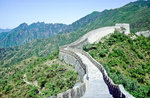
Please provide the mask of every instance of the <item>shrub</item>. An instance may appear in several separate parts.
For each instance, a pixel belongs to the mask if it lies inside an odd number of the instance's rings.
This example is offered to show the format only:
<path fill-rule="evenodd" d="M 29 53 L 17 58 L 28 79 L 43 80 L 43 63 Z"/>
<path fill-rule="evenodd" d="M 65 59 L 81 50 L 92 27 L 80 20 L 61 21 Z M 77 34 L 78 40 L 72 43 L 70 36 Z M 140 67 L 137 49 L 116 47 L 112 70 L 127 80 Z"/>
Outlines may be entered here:
<path fill-rule="evenodd" d="M 118 60 L 116 59 L 112 59 L 107 63 L 109 67 L 112 67 L 117 65 L 118 64 Z"/>
<path fill-rule="evenodd" d="M 99 56 L 101 57 L 105 57 L 107 53 L 107 50 L 105 49 L 101 49 L 99 52 Z"/>
<path fill-rule="evenodd" d="M 5 86 L 4 91 L 3 89 L 3 93 L 7 94 L 11 89 L 12 91 L 13 86 L 12 88 L 12 85 L 8 84 L 10 85 Z"/>
<path fill-rule="evenodd" d="M 40 77 L 38 80 L 38 85 L 42 88 L 43 88 L 45 84 L 47 81 L 46 82 L 46 77 Z"/>
<path fill-rule="evenodd" d="M 33 86 L 31 87 L 30 88 L 30 89 L 27 94 L 26 97 L 31 98 L 37 98 L 37 94 L 39 93 L 38 88 L 34 86 Z"/>
<path fill-rule="evenodd" d="M 118 56 L 124 56 L 124 51 L 120 48 L 116 49 L 113 49 L 113 50 L 117 55 Z"/>
<path fill-rule="evenodd" d="M 117 57 L 118 55 L 114 52 L 110 52 L 109 55 L 109 57 Z"/>
<path fill-rule="evenodd" d="M 21 79 L 22 80 L 17 80 L 15 84 L 15 86 L 24 84 L 25 82 Z"/>

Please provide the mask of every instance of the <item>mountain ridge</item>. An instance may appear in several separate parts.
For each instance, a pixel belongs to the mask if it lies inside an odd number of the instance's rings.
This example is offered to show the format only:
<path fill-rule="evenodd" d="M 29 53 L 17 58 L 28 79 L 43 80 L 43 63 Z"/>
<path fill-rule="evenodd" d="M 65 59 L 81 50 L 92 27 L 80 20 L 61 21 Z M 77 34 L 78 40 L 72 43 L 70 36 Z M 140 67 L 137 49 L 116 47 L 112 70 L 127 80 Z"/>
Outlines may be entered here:
<path fill-rule="evenodd" d="M 20 26 L 20 29 L 18 30 L 14 29 L 8 33 L 4 34 L 1 33 L 0 36 L 1 41 L 0 42 L 1 45 L 0 48 L 11 47 L 22 45 L 30 42 L 33 40 L 45 38 L 49 38 L 49 37 L 59 33 L 65 33 L 76 32 L 82 29 L 88 29 L 86 28 L 90 29 L 86 31 L 85 30 L 83 31 L 87 32 L 91 30 L 96 29 L 100 27 L 116 25 L 114 24 L 119 23 L 129 23 L 131 27 L 131 31 L 134 32 L 136 32 L 140 30 L 142 31 L 146 30 L 150 28 L 149 23 L 150 25 L 150 19 L 148 18 L 150 15 L 149 13 L 150 9 L 150 0 L 137 0 L 139 1 L 131 2 L 119 8 L 107 10 L 107 9 L 101 12 L 95 11 L 74 22 L 73 23 L 68 25 L 62 24 L 57 24 L 59 23 L 53 24 L 46 24 L 43 22 L 31 23 L 33 24 L 28 25 L 24 23 L 17 27 L 19 28 Z M 20 30 L 21 29 L 21 25 L 26 27 L 28 28 L 24 29 L 25 31 Z M 28 33 L 28 35 L 25 34 Z M 4 37 L 5 35 L 5 39 Z"/>
<path fill-rule="evenodd" d="M 67 25 L 63 24 L 46 24 L 43 22 L 36 22 L 38 23 L 34 23 L 30 25 L 28 25 L 25 23 L 20 24 L 19 26 L 13 29 L 9 32 L 6 32 L 0 33 L 0 37 L 1 41 L 0 40 L 1 47 L 0 45 L 1 49 L 3 47 L 7 47 L 21 45 L 32 41 L 32 40 L 44 38 L 47 38 L 56 34 L 57 34 L 65 29 Z"/>
<path fill-rule="evenodd" d="M 29 43 L 19 46 L 12 48 L 8 48 L 4 49 L 4 48 L 0 50 L 0 60 L 2 60 L 0 65 L 6 66 L 10 66 L 17 62 L 30 57 L 33 56 L 45 56 L 51 53 L 57 49 L 58 49 L 58 47 L 63 45 L 68 44 L 76 40 L 88 32 L 94 29 L 95 29 L 106 26 L 111 26 L 116 23 L 130 23 L 131 27 L 131 32 L 141 31 L 147 29 L 145 30 L 149 30 L 150 22 L 150 13 L 150 8 L 139 6 L 142 4 L 144 4 L 144 6 L 149 6 L 150 0 L 148 1 L 138 1 L 130 3 L 120 8 L 115 9 L 111 10 L 107 10 L 100 12 L 102 14 L 99 14 L 99 12 L 89 14 L 92 18 L 92 15 L 96 14 L 97 18 L 96 18 L 92 21 L 90 20 L 90 22 L 85 22 L 79 25 L 81 25 L 82 26 L 78 26 L 76 31 L 70 31 L 70 33 L 61 33 L 53 36 L 46 39 L 41 39 L 35 40 Z M 85 20 L 89 19 L 92 19 L 87 16 Z M 136 4 L 140 5 L 137 7 L 136 8 L 137 5 Z M 83 24 L 88 23 L 85 25 Z M 78 22 L 80 22 L 79 19 Z M 5 62 L 2 61 L 4 60 Z M 136 15 L 135 13 L 136 11 Z"/>
<path fill-rule="evenodd" d="M 33 23 L 29 25 L 27 23 L 23 23 L 21 24 L 17 27 L 13 29 L 9 32 L 5 32 L 0 34 L 0 44 L 1 44 L 0 48 L 4 48 L 17 46 L 25 44 L 31 42 L 33 40 L 39 39 L 48 38 L 57 34 L 62 33 L 66 33 L 73 32 L 83 27 L 87 24 L 92 22 L 93 21 L 98 18 L 99 14 L 98 12 L 94 12 L 74 22 L 73 23 L 68 25 L 60 23 L 56 23 L 52 24 L 53 23 L 47 23 L 41 22 Z"/>

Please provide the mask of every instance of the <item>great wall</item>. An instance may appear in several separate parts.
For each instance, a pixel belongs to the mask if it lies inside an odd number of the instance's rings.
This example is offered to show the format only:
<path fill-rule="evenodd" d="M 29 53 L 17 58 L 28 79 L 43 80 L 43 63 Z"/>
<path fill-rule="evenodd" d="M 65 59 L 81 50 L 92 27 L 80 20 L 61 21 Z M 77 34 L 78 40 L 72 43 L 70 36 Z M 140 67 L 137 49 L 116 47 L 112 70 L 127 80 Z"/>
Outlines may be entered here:
<path fill-rule="evenodd" d="M 116 24 L 115 26 L 105 27 L 94 30 L 89 32 L 79 39 L 71 44 L 60 47 L 59 52 L 59 59 L 64 61 L 67 63 L 72 65 L 78 73 L 81 79 L 82 79 L 82 83 L 80 83 L 76 85 L 71 89 L 70 89 L 65 92 L 57 94 L 57 96 L 53 96 L 50 98 L 114 98 L 134 98 L 133 96 L 126 91 L 122 85 L 115 84 L 112 80 L 107 74 L 103 66 L 100 64 L 86 52 L 82 49 L 83 47 L 83 45 L 90 44 L 97 42 L 103 37 L 109 34 L 115 32 L 113 31 L 117 30 L 126 34 L 129 34 L 130 32 L 129 24 Z"/>

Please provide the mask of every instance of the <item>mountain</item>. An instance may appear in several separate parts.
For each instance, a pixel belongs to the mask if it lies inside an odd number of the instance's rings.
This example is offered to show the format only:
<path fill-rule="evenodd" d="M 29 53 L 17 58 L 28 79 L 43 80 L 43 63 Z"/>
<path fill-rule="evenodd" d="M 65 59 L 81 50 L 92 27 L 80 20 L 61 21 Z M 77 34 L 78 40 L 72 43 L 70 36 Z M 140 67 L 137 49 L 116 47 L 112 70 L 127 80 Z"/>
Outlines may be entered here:
<path fill-rule="evenodd" d="M 7 67 L 12 65 L 24 59 L 34 56 L 46 56 L 54 51 L 58 49 L 58 47 L 63 45 L 68 44 L 76 40 L 82 36 L 89 31 L 100 27 L 106 26 L 110 26 L 115 24 L 116 23 L 130 23 L 131 28 L 132 32 L 140 31 L 145 30 L 150 30 L 150 6 L 150 0 L 146 1 L 140 1 L 132 2 L 122 7 L 116 9 L 106 10 L 105 10 L 101 12 L 94 12 L 88 15 L 69 25 L 70 28 L 74 28 L 70 26 L 74 24 L 75 32 L 74 29 L 67 29 L 64 32 L 66 33 L 60 33 L 56 35 L 50 37 L 46 39 L 38 39 L 26 44 L 12 48 L 1 48 L 0 51 L 0 65 L 4 67 L 4 66 Z M 71 33 L 67 33 L 67 30 L 70 32 Z"/>
<path fill-rule="evenodd" d="M 0 33 L 4 32 L 8 32 L 12 29 L 0 29 Z"/>
<path fill-rule="evenodd" d="M 90 14 L 76 21 L 69 25 L 69 28 L 67 30 L 71 32 L 74 31 L 75 31 L 81 28 L 94 21 L 101 15 L 101 13 L 97 11 L 95 11 Z"/>
<path fill-rule="evenodd" d="M 145 30 L 150 30 L 149 26 L 150 26 L 149 18 L 150 16 L 150 0 L 138 0 L 138 1 L 130 3 L 120 8 L 108 10 L 105 10 L 101 12 L 94 12 L 88 15 L 69 25 L 64 25 L 66 28 L 54 35 L 47 38 L 42 38 L 36 39 L 26 43 L 27 44 L 19 45 L 21 41 L 17 41 L 14 34 L 14 38 L 19 44 L 11 44 L 4 41 L 6 48 L 0 48 L 0 85 L 0 96 L 5 98 L 10 97 L 14 98 L 18 97 L 19 98 L 23 96 L 26 97 L 48 97 L 59 92 L 59 91 L 63 91 L 73 86 L 75 82 L 77 77 L 77 73 L 68 70 L 69 66 L 65 64 L 58 60 L 58 51 L 55 53 L 54 51 L 58 50 L 58 48 L 63 45 L 68 44 L 76 40 L 88 32 L 94 29 L 105 26 L 110 26 L 116 23 L 123 23 L 125 22 L 130 23 L 131 27 L 132 33 L 135 32 Z M 146 97 L 150 97 L 149 80 L 149 39 L 142 36 L 132 40 L 129 36 L 122 35 L 118 34 L 118 36 L 116 35 L 112 36 L 103 43 L 94 44 L 92 45 L 96 47 L 95 50 L 89 50 L 92 56 L 97 53 L 96 60 L 103 64 L 108 74 L 113 80 L 116 83 L 120 83 L 124 85 L 125 89 L 135 96 L 139 98 Z M 24 31 L 28 30 L 30 26 L 24 23 L 16 30 L 17 32 Z M 5 32 L 0 38 L 0 42 L 2 38 L 3 39 L 11 39 L 13 35 L 8 37 L 7 37 L 16 28 L 9 32 Z M 46 28 L 43 26 L 36 27 L 38 23 L 34 23 L 36 26 L 34 27 L 40 29 L 38 28 L 42 27 L 42 29 L 39 33 Z M 53 76 L 52 80 L 48 77 L 49 74 Z M 18 39 L 23 36 L 18 35 Z M 28 82 L 32 84 L 33 85 L 27 85 Z M 45 95 L 39 95 L 41 92 Z M 59 85 L 56 88 L 56 83 Z M 9 46 L 16 46 L 14 47 L 7 47 Z M 59 72 L 56 74 L 55 72 Z"/>
<path fill-rule="evenodd" d="M 8 32 L 6 32 L 0 33 L 0 40 L 1 38 L 0 42 L 1 46 L 0 44 L 1 49 L 3 47 L 8 47 L 20 45 L 30 42 L 33 40 L 38 39 L 47 38 L 54 35 L 59 33 L 63 31 L 67 28 L 67 25 L 63 24 L 46 24 L 43 22 L 36 22 L 38 23 L 34 23 L 30 25 L 28 25 L 25 23 L 21 24 L 16 28 Z"/>
<path fill-rule="evenodd" d="M 150 28 L 150 12 L 149 14 L 150 10 L 150 0 L 140 0 L 138 1 L 132 2 L 128 4 L 127 4 L 124 6 L 116 9 L 106 10 L 102 11 L 104 12 L 100 12 L 101 14 L 96 20 L 92 22 L 89 26 L 88 26 L 84 28 L 89 28 L 89 30 L 94 29 L 101 27 L 115 25 L 117 23 L 129 23 L 131 28 L 131 32 L 144 31 Z"/>
<path fill-rule="evenodd" d="M 36 39 L 47 38 L 54 35 L 59 33 L 63 33 L 76 32 L 82 29 L 85 32 L 87 32 L 91 30 L 96 29 L 100 27 L 115 25 L 117 23 L 129 23 L 131 27 L 131 31 L 133 32 L 142 31 L 146 30 L 150 28 L 150 4 L 150 0 L 137 0 L 139 1 L 129 3 L 122 7 L 115 9 L 105 10 L 101 12 L 98 12 L 96 11 L 88 15 L 69 25 L 61 24 L 48 24 L 37 22 L 39 23 L 34 23 L 28 26 L 28 25 L 24 23 L 9 32 L 5 33 L 1 33 L 0 36 L 0 48 L 2 48 L 16 46 L 31 42 L 31 41 Z"/>
<path fill-rule="evenodd" d="M 9 32 L 1 33 L 0 36 L 0 48 L 11 47 L 20 45 L 31 42 L 32 40 L 39 39 L 48 38 L 54 35 L 61 33 L 66 33 L 75 31 L 83 27 L 89 23 L 90 23 L 99 17 L 100 13 L 98 12 L 94 12 L 90 14 L 73 23 L 69 25 L 61 24 L 45 24 L 44 22 L 40 22 L 34 23 L 30 25 L 28 25 L 25 23 L 20 24 L 18 27 L 14 29 Z"/>

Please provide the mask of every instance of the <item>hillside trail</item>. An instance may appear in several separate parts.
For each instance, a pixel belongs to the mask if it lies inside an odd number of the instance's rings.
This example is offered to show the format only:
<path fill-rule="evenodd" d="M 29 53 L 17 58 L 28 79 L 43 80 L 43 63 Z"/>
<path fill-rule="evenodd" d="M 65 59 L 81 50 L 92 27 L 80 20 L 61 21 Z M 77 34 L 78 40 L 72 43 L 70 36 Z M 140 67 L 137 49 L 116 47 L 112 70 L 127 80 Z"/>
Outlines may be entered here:
<path fill-rule="evenodd" d="M 40 87 L 38 85 L 37 81 L 31 82 L 27 81 L 26 74 L 24 74 L 23 80 L 26 84 L 31 85 L 37 87 L 38 87 L 39 94 L 40 92 L 41 94 Z"/>

